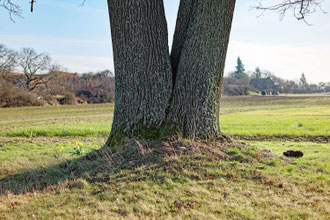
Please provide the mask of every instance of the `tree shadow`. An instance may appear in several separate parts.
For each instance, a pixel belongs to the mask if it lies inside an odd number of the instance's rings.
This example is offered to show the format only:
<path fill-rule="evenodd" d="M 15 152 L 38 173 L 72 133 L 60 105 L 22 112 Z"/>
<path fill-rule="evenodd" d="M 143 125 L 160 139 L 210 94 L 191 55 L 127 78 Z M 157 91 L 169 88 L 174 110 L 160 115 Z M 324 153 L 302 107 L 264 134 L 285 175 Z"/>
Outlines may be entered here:
<path fill-rule="evenodd" d="M 89 182 L 104 181 L 108 180 L 110 174 L 117 173 L 124 169 L 133 169 L 139 166 L 156 163 L 159 167 L 163 162 L 163 157 L 152 150 L 140 144 L 132 143 L 123 146 L 115 153 L 112 152 L 110 148 L 105 146 L 86 155 L 75 159 L 69 160 L 44 168 L 40 168 L 26 171 L 21 173 L 8 176 L 0 179 L 0 195 L 5 195 L 9 193 L 16 194 L 22 194 L 28 192 L 43 191 L 57 186 L 67 181 L 82 178 Z"/>
<path fill-rule="evenodd" d="M 203 176 L 206 180 L 209 178 L 207 174 L 207 163 L 203 166 L 195 163 L 195 161 L 237 161 L 251 164 L 254 160 L 254 152 L 239 142 L 211 140 L 207 141 L 190 141 L 170 140 L 166 141 L 144 141 L 142 145 L 138 140 L 127 140 L 114 154 L 110 148 L 105 146 L 86 155 L 75 159 L 69 160 L 43 168 L 33 169 L 17 174 L 0 179 L 0 195 L 15 194 L 23 194 L 27 192 L 46 191 L 61 185 L 68 181 L 79 179 L 83 179 L 90 183 L 101 182 L 112 183 L 116 184 L 122 182 L 140 182 L 148 179 L 159 185 L 166 183 L 166 178 L 170 178 L 174 182 L 179 181 L 186 181 L 186 179 L 197 179 Z M 246 152 L 244 156 L 234 154 L 229 156 L 227 152 L 229 148 L 239 149 Z M 183 172 L 184 169 L 190 169 L 191 172 Z M 145 170 L 137 169 L 135 169 L 141 167 Z M 169 157 L 164 156 L 169 155 Z"/>

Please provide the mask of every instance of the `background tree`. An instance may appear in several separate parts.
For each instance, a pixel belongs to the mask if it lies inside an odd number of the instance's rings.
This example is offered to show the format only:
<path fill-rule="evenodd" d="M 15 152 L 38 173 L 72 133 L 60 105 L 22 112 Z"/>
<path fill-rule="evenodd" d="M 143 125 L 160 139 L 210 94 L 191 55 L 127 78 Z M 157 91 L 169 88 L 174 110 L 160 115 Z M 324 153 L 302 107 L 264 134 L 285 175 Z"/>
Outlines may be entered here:
<path fill-rule="evenodd" d="M 7 86 L 6 85 L 8 81 L 8 73 L 10 73 L 14 68 L 16 64 L 16 56 L 15 52 L 9 49 L 2 44 L 0 44 L 0 93 L 4 93 L 0 95 L 2 95 L 2 97 L 5 92 L 8 92 Z M 3 97 L 1 98 L 0 99 L 0 108 L 4 102 Z"/>
<path fill-rule="evenodd" d="M 234 68 L 236 69 L 235 72 L 235 78 L 240 79 L 245 71 L 244 65 L 240 57 L 238 57 L 237 60 L 237 66 Z"/>
<path fill-rule="evenodd" d="M 252 78 L 261 78 L 262 76 L 262 75 L 261 71 L 259 67 L 256 67 L 256 68 L 252 75 Z"/>
<path fill-rule="evenodd" d="M 311 88 L 311 86 L 314 87 L 315 90 L 315 86 L 314 85 L 310 85 L 308 84 L 304 73 L 302 73 L 302 74 L 299 81 L 299 85 L 300 89 L 299 93 L 306 93 L 310 92 Z"/>
<path fill-rule="evenodd" d="M 16 56 L 17 54 L 13 51 L 9 49 L 2 44 L 0 44 L 0 75 L 11 72 L 14 68 L 16 64 L 17 60 L 15 59 L 17 58 Z"/>
<path fill-rule="evenodd" d="M 300 85 L 305 87 L 307 85 L 307 81 L 304 73 L 303 72 L 300 78 Z"/>
<path fill-rule="evenodd" d="M 30 48 L 24 48 L 19 52 L 18 57 L 18 66 L 23 69 L 22 70 L 25 76 L 25 84 L 27 89 L 31 91 L 35 89 L 41 85 L 46 83 L 47 79 L 42 75 L 40 74 L 48 73 L 49 70 L 51 65 L 51 60 L 49 56 L 43 53 L 37 53 L 34 49 Z"/>

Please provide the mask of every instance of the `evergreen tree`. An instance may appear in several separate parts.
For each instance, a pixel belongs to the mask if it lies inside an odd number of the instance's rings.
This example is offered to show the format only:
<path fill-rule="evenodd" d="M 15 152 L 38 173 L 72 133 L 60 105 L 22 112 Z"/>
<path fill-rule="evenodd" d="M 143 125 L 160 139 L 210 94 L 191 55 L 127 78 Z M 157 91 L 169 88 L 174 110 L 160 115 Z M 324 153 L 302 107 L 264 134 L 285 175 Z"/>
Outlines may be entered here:
<path fill-rule="evenodd" d="M 255 72 L 253 74 L 253 78 L 261 78 L 262 74 L 260 68 L 258 67 L 256 67 Z"/>
<path fill-rule="evenodd" d="M 303 86 L 307 85 L 307 81 L 304 73 L 302 73 L 300 80 L 300 84 Z"/>
<path fill-rule="evenodd" d="M 236 68 L 235 73 L 235 78 L 240 79 L 245 71 L 244 65 L 241 59 L 240 58 L 239 56 L 237 59 L 237 66 L 234 68 Z"/>

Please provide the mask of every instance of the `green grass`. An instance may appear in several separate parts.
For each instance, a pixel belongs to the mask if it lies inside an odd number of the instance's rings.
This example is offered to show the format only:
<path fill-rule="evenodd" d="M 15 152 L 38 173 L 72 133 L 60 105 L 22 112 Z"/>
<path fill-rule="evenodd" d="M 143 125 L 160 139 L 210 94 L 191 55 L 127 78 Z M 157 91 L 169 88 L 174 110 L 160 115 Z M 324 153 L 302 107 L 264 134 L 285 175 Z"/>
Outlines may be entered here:
<path fill-rule="evenodd" d="M 39 219 L 98 218 L 127 218 L 131 219 L 148 218 L 164 218 L 229 219 L 268 219 L 273 218 L 288 219 L 326 219 L 329 215 L 329 163 L 326 159 L 330 146 L 323 144 L 311 144 L 319 150 L 312 155 L 302 159 L 294 159 L 289 161 L 273 156 L 260 148 L 273 149 L 279 153 L 287 147 L 304 150 L 308 149 L 309 143 L 288 143 L 284 146 L 280 143 L 250 143 L 258 147 L 242 148 L 238 145 L 233 149 L 218 145 L 212 146 L 213 143 L 192 142 L 184 142 L 183 146 L 195 145 L 196 152 L 179 153 L 175 155 L 160 155 L 154 151 L 150 142 L 144 154 L 136 144 L 130 143 L 116 155 L 108 157 L 98 155 L 99 160 L 75 159 L 69 159 L 69 153 L 63 156 L 70 160 L 58 161 L 50 160 L 48 165 L 40 166 L 36 168 L 14 171 L 0 182 L 0 189 L 9 190 L 9 194 L 0 193 L 0 213 L 3 218 L 14 219 L 35 218 Z M 321 156 L 320 162 L 315 162 L 315 157 Z M 37 187 L 31 193 L 28 188 Z M 102 151 L 99 155 L 105 155 L 106 151 Z"/>
<path fill-rule="evenodd" d="M 67 159 L 72 159 L 71 153 L 73 149 L 68 143 L 76 139 L 58 138 L 39 138 L 35 139 L 17 138 L 0 138 L 0 179 L 9 175 L 13 175 L 27 170 L 36 169 L 41 167 L 45 167 L 58 163 Z M 85 153 L 89 153 L 94 149 L 100 148 L 103 144 L 105 142 L 104 139 L 96 138 L 79 138 L 84 144 L 83 148 L 84 148 Z M 63 155 L 59 158 L 55 158 L 54 154 L 54 150 L 59 144 L 64 146 Z"/>
<path fill-rule="evenodd" d="M 64 137 L 69 136 L 75 136 L 88 137 L 86 136 L 95 137 L 103 137 L 108 135 L 111 129 L 111 122 L 96 122 L 88 123 L 63 124 L 46 125 L 32 126 L 27 129 L 26 128 L 22 129 L 15 129 L 8 131 L 3 132 L 4 136 L 15 137 L 20 137 L 18 136 L 26 137 L 30 137 L 32 132 L 32 137 L 41 136 L 45 136 L 49 137 L 54 136 L 60 136 Z"/>
<path fill-rule="evenodd" d="M 34 107 L 12 108 L 0 108 L 1 121 L 13 121 L 28 120 L 32 119 L 36 120 L 53 118 L 74 117 L 79 116 L 102 115 L 107 115 L 112 114 L 113 110 L 113 104 L 94 104 L 92 105 L 82 105 L 52 106 Z"/>
<path fill-rule="evenodd" d="M 330 136 L 330 105 L 328 106 L 309 107 L 301 108 L 296 108 L 272 110 L 262 110 L 228 114 L 220 116 L 220 122 L 223 132 L 232 135 L 247 136 L 270 135 L 268 136 L 277 135 L 306 136 Z"/>
<path fill-rule="evenodd" d="M 220 125 L 223 132 L 229 135 L 253 137 L 258 136 L 290 136 L 294 137 L 303 136 L 330 136 L 330 97 L 326 96 L 304 97 L 241 97 L 229 99 L 224 97 L 221 107 Z M 113 104 L 101 104 L 96 105 L 66 106 L 62 108 L 57 106 L 53 107 L 35 107 L 4 109 L 0 109 L 0 136 L 16 137 L 20 136 L 29 137 L 32 131 L 32 136 L 48 136 L 46 137 L 58 136 L 105 137 L 110 131 L 112 120 Z"/>
<path fill-rule="evenodd" d="M 326 185 L 330 185 L 330 180 L 328 177 L 330 174 L 330 160 L 329 162 L 330 154 L 330 144 L 319 144 L 311 142 L 301 142 L 297 143 L 291 142 L 250 142 L 248 143 L 259 148 L 260 149 L 269 150 L 279 156 L 282 156 L 284 151 L 290 150 L 301 151 L 305 154 L 302 158 L 293 159 L 293 166 L 288 166 L 280 167 L 279 173 L 283 173 L 283 175 L 289 175 L 301 180 L 302 181 L 316 182 L 321 181 L 326 181 Z M 292 172 L 292 170 L 296 171 L 299 170 L 299 172 Z M 301 173 L 304 173 L 304 176 L 301 176 Z"/>
<path fill-rule="evenodd" d="M 70 106 L 58 106 L 0 109 L 0 219 L 330 219 L 330 146 L 329 142 L 330 106 L 330 96 L 267 97 L 257 96 L 222 98 L 220 122 L 223 132 L 250 141 L 244 141 L 247 146 L 238 143 L 221 145 L 217 142 L 193 142 L 186 140 L 179 140 L 161 143 L 141 140 L 139 145 L 134 141 L 127 142 L 114 154 L 107 149 L 101 149 L 111 127 L 113 104 Z M 71 154 L 74 146 L 67 144 L 75 140 L 81 141 L 85 152 L 79 156 Z M 289 159 L 282 156 L 286 150 L 301 150 L 304 154 L 303 158 Z M 54 150 L 58 144 L 64 145 L 60 155 L 55 157 Z M 288 137 L 295 137 L 294 141 Z"/>

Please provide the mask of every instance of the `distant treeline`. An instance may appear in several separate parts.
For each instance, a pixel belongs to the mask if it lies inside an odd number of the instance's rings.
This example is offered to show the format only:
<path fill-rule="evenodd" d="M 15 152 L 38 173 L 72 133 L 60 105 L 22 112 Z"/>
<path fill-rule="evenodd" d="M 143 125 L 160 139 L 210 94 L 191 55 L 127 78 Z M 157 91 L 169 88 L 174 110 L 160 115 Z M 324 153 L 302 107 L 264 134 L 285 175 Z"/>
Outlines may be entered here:
<path fill-rule="evenodd" d="M 245 71 L 244 65 L 238 56 L 237 63 L 235 72 L 230 73 L 229 76 L 224 78 L 223 85 L 223 94 L 232 96 L 237 95 L 248 95 L 251 91 L 264 95 L 294 94 L 321 93 L 330 92 L 330 82 L 321 82 L 318 84 L 308 84 L 304 72 L 301 76 L 298 82 L 290 80 L 286 80 L 278 77 L 268 71 L 261 71 L 258 66 L 253 73 L 247 74 Z"/>
<path fill-rule="evenodd" d="M 81 74 L 68 72 L 60 66 L 55 64 L 47 54 L 43 53 L 37 53 L 34 49 L 28 48 L 24 48 L 19 51 L 13 51 L 0 43 L 0 107 L 9 107 L 68 104 L 99 103 L 114 102 L 115 85 L 114 74 L 108 70 Z M 293 94 L 330 92 L 330 83 L 308 84 L 304 74 L 303 73 L 299 82 L 282 79 L 266 71 L 262 71 L 258 68 L 251 74 L 246 74 L 242 61 L 238 57 L 236 70 L 223 80 L 223 88 L 222 93 L 225 95 L 247 95 L 252 91 L 264 95 Z"/>
<path fill-rule="evenodd" d="M 47 54 L 41 53 L 37 53 L 34 49 L 28 48 L 24 48 L 19 51 L 14 51 L 0 44 L 0 107 L 38 106 L 39 105 L 51 105 L 87 103 L 102 103 L 114 101 L 114 76 L 112 72 L 108 70 L 81 74 L 68 72 L 63 68 L 53 63 L 51 59 Z"/>

